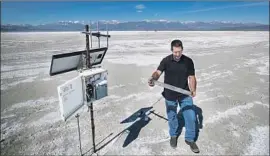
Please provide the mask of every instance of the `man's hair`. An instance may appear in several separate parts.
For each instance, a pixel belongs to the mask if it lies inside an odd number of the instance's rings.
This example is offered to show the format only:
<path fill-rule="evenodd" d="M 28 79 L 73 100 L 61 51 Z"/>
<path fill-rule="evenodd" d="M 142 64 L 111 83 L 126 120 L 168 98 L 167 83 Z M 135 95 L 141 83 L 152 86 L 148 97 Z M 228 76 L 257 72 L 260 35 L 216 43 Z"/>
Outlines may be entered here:
<path fill-rule="evenodd" d="M 183 46 L 182 41 L 178 40 L 173 40 L 171 43 L 171 52 L 173 49 L 173 47 L 181 47 L 183 50 Z"/>

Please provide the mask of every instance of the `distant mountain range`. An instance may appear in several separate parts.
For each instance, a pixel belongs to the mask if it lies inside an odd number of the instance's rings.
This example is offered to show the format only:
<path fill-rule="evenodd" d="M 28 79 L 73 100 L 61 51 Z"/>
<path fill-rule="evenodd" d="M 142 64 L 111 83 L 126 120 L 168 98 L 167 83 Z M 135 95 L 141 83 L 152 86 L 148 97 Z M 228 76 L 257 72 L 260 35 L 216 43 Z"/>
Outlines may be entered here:
<path fill-rule="evenodd" d="M 241 31 L 239 30 L 248 31 L 269 31 L 269 25 L 256 23 L 240 23 L 224 21 L 203 22 L 197 21 L 188 21 L 182 22 L 178 21 L 158 20 L 150 20 L 127 22 L 120 22 L 114 20 L 110 21 L 99 21 L 99 30 L 101 31 L 106 30 L 106 24 L 108 27 L 109 31 L 220 31 Z M 9 24 L 1 25 L 1 32 L 14 32 L 37 31 L 83 31 L 85 26 L 85 22 L 75 21 L 59 21 L 59 22 L 36 25 L 22 24 L 24 25 L 13 25 Z M 91 22 L 91 26 L 95 31 L 97 27 L 97 22 Z"/>

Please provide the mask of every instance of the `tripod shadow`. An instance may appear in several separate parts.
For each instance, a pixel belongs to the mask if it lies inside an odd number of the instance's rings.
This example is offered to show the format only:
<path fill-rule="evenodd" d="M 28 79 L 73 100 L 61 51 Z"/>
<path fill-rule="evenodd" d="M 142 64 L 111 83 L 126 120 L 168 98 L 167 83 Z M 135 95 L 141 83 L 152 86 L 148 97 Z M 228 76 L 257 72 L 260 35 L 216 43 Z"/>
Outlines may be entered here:
<path fill-rule="evenodd" d="M 112 133 L 111 133 L 102 140 L 98 143 L 96 144 L 96 148 L 97 147 L 103 142 L 107 139 L 112 135 L 114 134 Z M 89 149 L 89 150 L 82 154 L 82 156 L 86 155 L 86 154 L 92 150 L 93 150 L 93 147 Z M 100 149 L 97 149 L 98 152 Z M 104 146 L 105 147 L 107 144 Z M 91 154 L 93 154 L 92 152 Z M 118 135 L 117 134 L 117 136 L 118 136 Z M 102 148 L 103 148 L 103 147 L 102 146 Z"/>
<path fill-rule="evenodd" d="M 120 122 L 121 124 L 126 123 L 134 122 L 132 125 L 126 128 L 117 134 L 102 145 L 101 146 L 100 144 L 103 142 L 113 134 L 114 133 L 112 133 L 104 139 L 97 144 L 96 145 L 97 148 L 96 151 L 97 152 L 101 150 L 118 137 L 122 135 L 123 133 L 128 131 L 129 133 L 124 142 L 122 147 L 126 147 L 127 146 L 133 141 L 137 138 L 142 128 L 146 126 L 151 120 L 145 113 L 154 107 L 146 107 L 138 110 L 127 118 Z M 92 148 L 83 154 L 84 155 L 90 152 L 90 151 L 94 149 Z M 148 120 L 145 120 L 146 116 Z M 136 119 L 141 118 L 138 120 Z M 98 147 L 99 145 L 100 145 L 100 147 Z"/>
<path fill-rule="evenodd" d="M 154 107 L 146 107 L 138 110 L 127 118 L 120 122 L 121 124 L 126 123 L 134 122 L 132 125 L 123 130 L 117 134 L 112 138 L 99 147 L 98 146 L 113 134 L 114 133 L 112 133 L 96 145 L 97 148 L 96 151 L 97 152 L 104 148 L 105 147 L 115 139 L 120 136 L 125 132 L 129 132 L 124 142 L 122 147 L 126 147 L 127 146 L 137 138 L 142 128 L 146 126 L 151 120 L 145 113 L 153 108 Z M 90 152 L 90 151 L 94 149 L 92 147 L 91 149 L 84 153 L 83 155 L 84 155 Z M 147 120 L 144 119 L 148 118 L 147 119 Z"/>

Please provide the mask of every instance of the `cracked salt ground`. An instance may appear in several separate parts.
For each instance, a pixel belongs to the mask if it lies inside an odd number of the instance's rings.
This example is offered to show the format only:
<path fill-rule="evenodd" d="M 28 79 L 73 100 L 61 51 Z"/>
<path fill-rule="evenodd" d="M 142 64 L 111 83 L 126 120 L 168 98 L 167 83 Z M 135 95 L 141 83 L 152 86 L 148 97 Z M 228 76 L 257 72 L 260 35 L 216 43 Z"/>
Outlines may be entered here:
<path fill-rule="evenodd" d="M 150 32 L 142 38 L 142 32 L 112 32 L 113 37 L 111 44 L 115 43 L 114 49 L 108 51 L 102 66 L 109 71 L 109 96 L 94 103 L 94 107 L 96 130 L 96 141 L 99 155 L 194 155 L 184 141 L 185 127 L 183 127 L 182 132 L 178 140 L 178 147 L 173 151 L 169 145 L 168 126 L 167 118 L 163 99 L 153 105 L 161 96 L 162 88 L 158 87 L 151 88 L 147 86 L 148 77 L 156 68 L 163 57 L 170 53 L 166 49 L 169 45 L 171 39 L 181 37 L 185 46 L 185 53 L 194 60 L 198 82 L 197 95 L 194 99 L 194 103 L 202 110 L 203 120 L 197 143 L 202 155 L 237 155 L 241 154 L 264 155 L 269 155 L 269 99 L 269 82 L 266 70 L 269 66 L 264 58 L 269 58 L 269 34 L 262 32 L 225 32 L 193 32 Z M 2 36 L 4 46 L 1 50 L 1 73 L 5 71 L 5 75 L 1 74 L 1 91 L 1 140 L 1 152 L 5 155 L 45 155 L 79 155 L 77 124 L 75 117 L 66 123 L 61 121 L 56 86 L 57 86 L 74 77 L 76 73 L 68 73 L 62 76 L 49 77 L 48 73 L 49 69 L 44 73 L 44 69 L 50 62 L 51 55 L 67 49 L 74 50 L 85 46 L 85 41 L 77 32 L 61 33 L 13 33 L 19 40 L 11 40 L 6 34 Z M 82 140 L 82 152 L 90 156 L 92 144 L 88 110 L 84 106 L 80 114 L 80 124 Z M 149 116 L 150 120 L 126 123 L 120 123 L 141 108 L 151 107 L 153 104 L 152 112 Z M 152 39 L 157 48 L 151 51 L 148 44 Z M 11 60 L 13 59 L 24 58 L 23 53 L 29 55 L 28 60 Z M 20 65 L 25 73 L 15 71 Z M 136 58 L 136 54 L 142 60 L 136 61 L 127 58 Z M 122 40 L 126 35 L 133 35 L 128 39 Z M 40 53 L 39 57 L 32 56 L 35 53 Z M 14 57 L 17 52 L 21 53 L 18 57 Z M 140 47 L 133 51 L 131 47 Z M 229 41 L 233 36 L 234 42 Z M 119 50 L 123 51 L 119 56 Z M 28 69 L 33 65 L 34 69 Z M 256 47 L 256 54 L 253 53 Z M 64 36 L 65 40 L 61 40 Z"/>
<path fill-rule="evenodd" d="M 269 139 L 265 139 L 268 138 L 269 138 L 269 127 L 265 126 L 257 126 L 249 131 L 249 132 L 252 137 L 252 139 L 250 145 L 245 149 L 245 153 L 244 151 L 243 154 L 248 155 L 269 155 Z"/>
<path fill-rule="evenodd" d="M 260 102 L 254 102 L 254 104 L 250 104 L 247 106 L 242 107 L 240 106 L 224 111 L 226 112 L 217 113 L 220 115 L 215 115 L 206 120 L 204 126 L 205 127 L 202 133 L 206 131 L 208 131 L 209 127 L 216 127 L 215 124 L 219 124 L 218 120 L 223 121 L 227 119 L 228 118 L 238 118 L 239 120 L 239 113 L 242 113 L 242 110 L 249 109 L 256 104 L 264 106 L 262 107 L 267 107 L 267 105 L 259 103 Z M 242 126 L 238 126 L 232 123 L 228 124 L 230 125 L 223 125 L 226 127 L 224 127 L 226 131 L 222 132 L 215 132 L 218 133 L 212 136 L 216 136 L 223 137 L 223 134 L 226 134 L 226 137 L 231 136 L 233 137 L 230 139 L 235 139 L 236 136 L 239 141 L 240 139 L 240 132 L 241 134 L 245 133 L 245 129 L 242 124 Z M 158 136 L 162 136 L 162 135 L 159 134 L 151 139 L 148 137 L 144 138 L 142 135 L 142 139 L 140 139 L 136 140 L 136 143 L 141 145 L 141 146 L 145 147 L 145 143 L 147 146 L 151 146 L 147 144 L 157 144 L 161 143 L 168 144 L 168 139 L 161 138 L 157 137 Z M 214 154 L 220 153 L 219 154 L 229 153 L 232 151 L 226 151 L 220 147 L 222 147 L 223 146 L 217 144 L 216 146 L 219 146 L 221 149 L 216 153 L 211 153 Z M 175 154 L 179 153 L 183 154 L 187 154 L 189 153 L 185 150 L 180 149 L 182 150 L 181 151 L 177 151 L 177 153 L 172 152 L 169 154 Z M 200 141 L 199 140 L 200 144 L 204 144 L 204 141 Z M 210 150 L 210 148 L 209 147 L 205 147 L 203 149 L 207 150 L 207 148 Z M 115 154 L 113 151 L 115 151 L 115 148 L 110 154 Z M 145 141 L 142 142 L 141 140 L 148 140 L 148 143 Z M 242 146 L 238 148 L 240 150 L 244 147 Z M 120 143 L 125 142 L 122 140 L 118 142 Z M 184 142 L 183 137 L 179 137 L 182 138 L 182 143 Z M 240 118 L 243 119 L 247 119 L 246 115 L 245 118 Z M 201 137 L 205 137 L 203 133 Z M 151 134 L 153 134 L 153 131 L 150 131 Z M 170 153 L 166 152 L 164 153 L 168 154 Z M 208 143 L 206 142 L 205 142 L 206 145 Z M 126 138 L 126 136 L 123 137 Z M 182 152 L 185 151 L 184 153 Z"/>

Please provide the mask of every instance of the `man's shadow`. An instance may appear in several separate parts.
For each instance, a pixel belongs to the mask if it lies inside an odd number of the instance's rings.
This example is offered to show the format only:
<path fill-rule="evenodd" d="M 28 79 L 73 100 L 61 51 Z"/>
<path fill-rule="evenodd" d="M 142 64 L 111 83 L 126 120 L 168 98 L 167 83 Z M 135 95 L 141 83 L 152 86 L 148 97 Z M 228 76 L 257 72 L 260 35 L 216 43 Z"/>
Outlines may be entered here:
<path fill-rule="evenodd" d="M 144 114 L 142 114 L 140 119 L 133 124 L 125 130 L 127 130 L 129 132 L 128 135 L 125 140 L 122 147 L 126 147 L 128 145 L 137 138 L 142 128 L 144 127 L 150 122 L 151 118 L 148 117 Z M 147 118 L 147 120 L 144 119 Z"/>
<path fill-rule="evenodd" d="M 195 136 L 194 141 L 197 141 L 199 136 L 199 133 L 200 129 L 203 129 L 203 112 L 201 108 L 196 105 L 192 105 L 194 106 L 187 106 L 180 110 L 179 111 L 177 115 L 178 119 L 178 125 L 179 123 L 178 132 L 179 136 L 181 135 L 183 128 L 185 125 L 185 121 L 183 115 L 183 111 L 191 109 L 195 112 L 196 119 L 195 122 Z"/>
<path fill-rule="evenodd" d="M 154 107 L 146 107 L 140 109 L 134 113 L 126 119 L 121 122 L 121 124 L 125 123 L 134 122 L 132 125 L 125 129 L 128 131 L 128 135 L 126 138 L 122 147 L 126 147 L 127 146 L 133 141 L 137 138 L 142 128 L 146 126 L 152 119 L 148 117 L 145 113 L 153 108 Z M 203 112 L 201 108 L 195 105 L 191 106 L 187 106 L 180 110 L 177 115 L 178 119 L 178 125 L 179 123 L 178 130 L 178 134 L 181 135 L 183 127 L 185 126 L 185 123 L 184 118 L 182 113 L 186 110 L 191 109 L 195 112 L 196 117 L 195 124 L 195 136 L 194 141 L 197 141 L 199 136 L 199 129 L 202 129 L 203 127 L 203 116 L 202 114 Z M 159 115 L 153 111 L 150 111 L 150 113 L 155 115 L 158 117 L 168 121 L 166 118 L 160 115 Z M 138 120 L 136 119 L 141 118 Z"/>
<path fill-rule="evenodd" d="M 145 113 L 154 107 L 145 107 L 140 109 L 127 118 L 121 122 L 121 124 L 125 123 L 134 122 L 132 125 L 127 128 L 126 129 L 127 133 L 128 131 L 128 136 L 126 138 L 122 147 L 126 147 L 127 146 L 133 141 L 137 138 L 142 128 L 146 126 L 151 120 Z"/>

